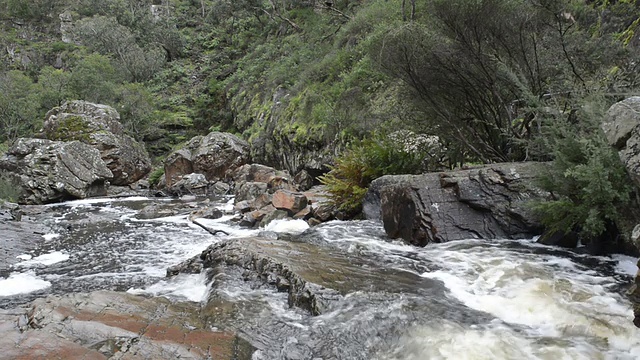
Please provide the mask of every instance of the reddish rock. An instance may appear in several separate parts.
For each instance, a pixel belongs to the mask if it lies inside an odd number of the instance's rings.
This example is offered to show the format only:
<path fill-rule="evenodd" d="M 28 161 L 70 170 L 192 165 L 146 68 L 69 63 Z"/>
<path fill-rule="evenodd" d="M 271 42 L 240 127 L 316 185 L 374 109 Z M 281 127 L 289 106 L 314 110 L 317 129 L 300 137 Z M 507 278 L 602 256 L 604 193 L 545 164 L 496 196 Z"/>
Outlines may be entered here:
<path fill-rule="evenodd" d="M 176 183 L 181 180 L 184 175 L 193 173 L 193 165 L 190 159 L 191 157 L 191 152 L 187 149 L 180 149 L 169 155 L 165 161 L 164 165 L 165 175 L 166 187 L 172 187 Z"/>
<path fill-rule="evenodd" d="M 297 213 L 306 207 L 308 203 L 307 197 L 302 193 L 285 190 L 278 190 L 273 194 L 272 203 L 274 207 L 281 210 L 285 210 L 292 215 Z"/>
<path fill-rule="evenodd" d="M 147 298 L 121 293 L 101 291 L 88 294 L 76 294 L 63 297 L 52 296 L 34 301 L 28 309 L 0 310 L 0 346 L 3 359 L 172 359 L 180 358 L 201 359 L 250 359 L 252 350 L 231 331 L 213 331 L 198 317 L 199 307 L 192 303 L 175 303 L 163 298 Z M 238 347 L 239 342 L 243 348 L 240 357 Z"/>
<path fill-rule="evenodd" d="M 306 207 L 295 214 L 293 216 L 294 219 L 305 219 L 309 217 L 311 213 L 311 208 L 310 206 L 306 206 Z"/>

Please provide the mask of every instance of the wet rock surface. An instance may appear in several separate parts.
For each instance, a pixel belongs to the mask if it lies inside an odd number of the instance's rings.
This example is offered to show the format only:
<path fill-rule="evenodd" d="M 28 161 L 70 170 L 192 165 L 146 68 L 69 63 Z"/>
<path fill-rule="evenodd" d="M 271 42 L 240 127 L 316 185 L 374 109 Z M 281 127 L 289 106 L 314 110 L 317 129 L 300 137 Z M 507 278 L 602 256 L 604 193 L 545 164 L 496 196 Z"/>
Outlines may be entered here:
<path fill-rule="evenodd" d="M 547 194 L 534 186 L 533 179 L 544 164 L 529 162 L 531 163 L 510 163 L 489 165 L 472 169 L 420 175 L 402 175 L 384 176 L 373 181 L 365 199 L 364 210 L 368 219 L 381 219 L 388 235 L 393 238 L 401 238 L 414 245 L 423 246 L 432 242 L 442 242 L 465 239 L 524 238 L 540 234 L 543 230 L 541 225 L 533 216 L 527 204 L 530 200 L 544 198 Z"/>
<path fill-rule="evenodd" d="M 381 291 L 393 293 L 433 294 L 442 294 L 445 288 L 438 282 L 423 278 L 413 273 L 378 266 L 372 261 L 353 258 L 338 249 L 325 249 L 311 243 L 254 237 L 226 241 L 212 245 L 198 256 L 169 269 L 167 273 L 172 276 L 182 272 L 191 273 L 197 272 L 201 269 L 212 269 L 212 275 L 216 280 L 210 298 L 216 298 L 216 283 L 223 282 L 225 278 L 233 277 L 240 273 L 243 281 L 249 282 L 253 288 L 267 286 L 288 294 L 288 305 L 306 310 L 313 315 L 320 315 L 332 307 L 331 303 L 350 293 L 361 291 Z"/>
<path fill-rule="evenodd" d="M 27 306 L 11 310 L 0 310 L 0 347 L 3 353 L 0 357 L 8 359 L 156 359 L 251 359 L 252 347 L 238 337 L 234 332 L 210 328 L 199 319 L 196 303 L 173 303 L 163 298 L 148 298 L 122 293 L 100 291 L 87 294 L 76 294 L 65 296 L 51 296 L 37 300 Z"/>
<path fill-rule="evenodd" d="M 12 265 L 18 262 L 17 256 L 25 253 L 34 248 L 44 240 L 42 236 L 51 230 L 46 226 L 33 221 L 19 210 L 11 206 L 0 204 L 0 215 L 8 215 L 12 217 L 0 216 L 0 275 L 3 275 L 10 271 Z"/>

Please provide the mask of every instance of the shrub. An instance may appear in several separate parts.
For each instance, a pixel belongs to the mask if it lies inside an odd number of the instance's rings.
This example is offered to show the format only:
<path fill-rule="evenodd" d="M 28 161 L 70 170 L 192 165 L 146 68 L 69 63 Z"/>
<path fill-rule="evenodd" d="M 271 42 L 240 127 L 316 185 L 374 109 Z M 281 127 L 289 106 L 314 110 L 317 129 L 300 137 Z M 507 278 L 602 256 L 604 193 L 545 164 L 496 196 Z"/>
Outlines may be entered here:
<path fill-rule="evenodd" d="M 397 174 L 412 174 L 441 167 L 442 157 L 437 154 L 442 154 L 444 150 L 435 137 L 417 135 L 407 131 L 400 131 L 387 136 L 375 135 L 373 138 L 357 142 L 335 160 L 335 164 L 330 171 L 319 179 L 327 188 L 331 202 L 338 206 L 339 210 L 343 211 L 352 216 L 360 212 L 363 198 L 371 182 L 379 176 Z"/>
<path fill-rule="evenodd" d="M 632 186 L 616 151 L 608 145 L 597 120 L 601 115 L 587 114 L 583 111 L 578 114 L 582 121 L 576 124 L 559 118 L 553 126 L 549 137 L 553 160 L 546 173 L 541 174 L 539 185 L 551 194 L 552 200 L 535 204 L 533 208 L 546 227 L 549 233 L 558 232 L 566 234 L 574 231 L 580 233 L 583 243 L 594 240 L 612 229 L 618 228 L 617 223 L 621 220 L 623 207 L 629 203 Z"/>
<path fill-rule="evenodd" d="M 152 188 L 155 188 L 159 183 L 161 179 L 164 175 L 164 168 L 165 167 L 161 166 L 152 171 L 149 176 L 149 183 Z"/>

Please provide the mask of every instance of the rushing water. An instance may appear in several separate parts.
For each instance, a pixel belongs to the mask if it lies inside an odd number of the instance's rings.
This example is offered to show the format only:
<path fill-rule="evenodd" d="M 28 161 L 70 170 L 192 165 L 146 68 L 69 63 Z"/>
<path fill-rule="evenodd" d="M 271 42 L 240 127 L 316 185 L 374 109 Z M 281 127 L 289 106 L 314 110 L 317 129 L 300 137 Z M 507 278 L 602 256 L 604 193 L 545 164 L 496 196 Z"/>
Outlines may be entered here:
<path fill-rule="evenodd" d="M 461 241 L 416 248 L 386 238 L 380 224 L 367 221 L 353 222 L 335 221 L 308 230 L 298 222 L 277 222 L 270 230 L 294 233 L 296 241 L 311 243 L 329 251 L 337 251 L 355 262 L 403 273 L 421 285 L 410 291 L 387 291 L 379 286 L 353 291 L 333 303 L 327 311 L 317 317 L 287 306 L 286 295 L 267 288 L 252 288 L 241 281 L 230 281 L 216 289 L 220 295 L 238 304 L 233 320 L 226 324 L 244 334 L 257 348 L 254 359 L 611 359 L 640 359 L 640 332 L 633 326 L 631 306 L 623 295 L 635 272 L 635 259 L 622 256 L 610 258 L 588 256 L 538 245 L 532 240 Z M 196 201 L 177 201 L 130 198 L 70 202 L 53 206 L 43 220 L 53 229 L 53 233 L 44 235 L 40 246 L 18 257 L 21 261 L 5 273 L 0 273 L 0 307 L 8 308 L 50 294 L 109 289 L 199 302 L 205 301 L 209 285 L 204 275 L 183 275 L 170 279 L 164 279 L 165 268 L 199 253 L 209 245 L 228 236 L 213 236 L 186 220 L 188 210 L 199 205 Z M 259 231 L 240 228 L 231 222 L 232 214 L 216 220 L 205 220 L 208 226 L 228 232 L 230 238 L 256 235 Z M 151 204 L 158 206 L 180 205 L 179 215 L 148 219 L 139 216 L 141 209 Z M 229 212 L 229 199 L 216 204 Z"/>

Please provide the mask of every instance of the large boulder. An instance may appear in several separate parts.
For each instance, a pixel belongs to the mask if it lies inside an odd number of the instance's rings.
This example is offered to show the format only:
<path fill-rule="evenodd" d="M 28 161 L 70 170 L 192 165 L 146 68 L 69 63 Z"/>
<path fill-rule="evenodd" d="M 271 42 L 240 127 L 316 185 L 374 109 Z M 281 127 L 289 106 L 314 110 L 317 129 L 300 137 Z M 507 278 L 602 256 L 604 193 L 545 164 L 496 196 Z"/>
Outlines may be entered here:
<path fill-rule="evenodd" d="M 129 185 L 144 177 L 151 169 L 151 163 L 148 155 L 143 145 L 124 133 L 124 129 L 120 121 L 120 115 L 113 107 L 78 100 L 68 102 L 51 110 L 46 114 L 43 128 L 45 137 L 50 140 L 65 141 L 72 141 L 77 140 L 92 146 L 100 151 L 100 156 L 114 175 L 110 182 L 115 185 Z"/>
<path fill-rule="evenodd" d="M 611 106 L 607 113 L 604 121 L 601 125 L 609 144 L 617 150 L 618 150 L 620 158 L 625 166 L 628 173 L 636 185 L 640 187 L 640 97 L 637 96 L 628 98 Z M 630 299 L 633 304 L 634 314 L 634 324 L 640 328 L 640 271 L 635 278 L 634 284 L 629 292 Z M 637 225 L 632 232 L 630 238 L 636 249 L 640 249 L 640 225 Z"/>
<path fill-rule="evenodd" d="M 482 239 L 531 237 L 542 233 L 543 227 L 532 215 L 527 203 L 533 199 L 542 199 L 548 195 L 533 184 L 533 179 L 545 164 L 537 163 L 505 163 L 491 165 L 470 169 L 420 175 L 405 175 L 383 176 L 373 182 L 365 198 L 364 208 L 365 216 L 370 219 L 381 219 L 388 235 L 393 238 L 401 238 L 414 245 L 423 246 L 429 243 L 476 238 Z"/>
<path fill-rule="evenodd" d="M 20 203 L 29 204 L 38 204 L 49 203 L 69 199 L 83 198 L 106 195 L 107 181 L 113 178 L 112 173 L 101 158 L 99 151 L 88 145 L 78 141 L 66 142 L 52 141 L 44 139 L 23 139 L 18 140 L 0 160 L 0 169 L 10 172 L 21 187 Z"/>
<path fill-rule="evenodd" d="M 217 132 L 212 132 L 205 136 L 197 136 L 191 139 L 183 148 L 172 153 L 166 159 L 164 164 L 166 185 L 170 187 L 177 182 L 181 180 L 183 176 L 192 173 L 199 173 L 204 175 L 208 181 L 216 181 L 224 179 L 228 173 L 235 170 L 249 161 L 249 148 L 247 142 L 232 134 Z"/>
<path fill-rule="evenodd" d="M 640 126 L 640 97 L 635 96 L 617 103 L 610 107 L 602 124 L 602 128 L 610 145 L 619 151 L 619 155 L 629 174 L 637 186 L 640 186 Z"/>

